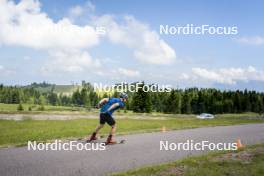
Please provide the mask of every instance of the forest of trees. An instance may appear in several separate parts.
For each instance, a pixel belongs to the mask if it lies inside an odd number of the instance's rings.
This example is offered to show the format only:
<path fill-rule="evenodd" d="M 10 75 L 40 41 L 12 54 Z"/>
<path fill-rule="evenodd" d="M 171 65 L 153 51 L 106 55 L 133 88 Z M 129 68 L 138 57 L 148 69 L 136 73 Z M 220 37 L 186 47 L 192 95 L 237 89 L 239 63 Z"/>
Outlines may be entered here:
<path fill-rule="evenodd" d="M 129 93 L 129 101 L 127 102 L 126 109 L 136 112 L 159 112 L 181 114 L 197 114 L 205 112 L 214 114 L 229 113 L 254 112 L 262 114 L 264 111 L 264 93 L 260 92 L 244 90 L 244 91 L 239 90 L 235 91 L 222 91 L 215 89 L 208 88 L 208 89 L 189 88 L 187 89 L 174 89 L 170 92 L 145 92 L 141 89 L 137 92 L 133 93 Z M 8 86 L 0 85 L 0 103 L 15 104 L 25 103 L 30 104 L 49 105 L 72 106 L 81 106 L 89 108 L 89 109 L 95 107 L 100 98 L 111 96 L 106 93 L 103 95 L 98 95 L 90 83 L 83 83 L 82 88 L 75 91 L 70 95 L 56 94 L 52 88 L 50 92 L 41 93 L 34 88 L 34 86 L 28 87 Z M 115 97 L 119 95 L 116 91 L 112 96 Z M 49 86 L 46 83 L 42 86 Z"/>

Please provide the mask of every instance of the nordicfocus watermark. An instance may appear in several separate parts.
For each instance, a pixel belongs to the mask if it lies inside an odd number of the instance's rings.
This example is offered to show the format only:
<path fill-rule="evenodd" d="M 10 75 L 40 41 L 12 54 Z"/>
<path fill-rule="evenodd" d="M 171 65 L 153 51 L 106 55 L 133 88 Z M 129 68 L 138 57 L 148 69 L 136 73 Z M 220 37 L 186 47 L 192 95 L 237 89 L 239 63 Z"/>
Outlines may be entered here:
<path fill-rule="evenodd" d="M 23 28 L 24 32 L 27 32 L 31 34 L 38 35 L 42 36 L 48 33 L 55 34 L 53 35 L 60 34 L 79 34 L 81 35 L 86 33 L 90 34 L 91 33 L 98 35 L 106 35 L 107 32 L 107 28 L 104 26 L 92 26 L 83 28 L 79 27 L 72 26 L 66 25 L 63 23 L 59 24 L 58 24 L 50 26 L 44 26 L 28 25 Z M 5 33 L 13 33 L 17 30 L 15 26 L 11 26 L 10 28 L 6 29 Z M 5 29 L 6 28 L 2 29 L 5 30 Z"/>
<path fill-rule="evenodd" d="M 66 151 L 77 150 L 82 151 L 80 150 L 93 151 L 101 151 L 106 149 L 105 144 L 106 143 L 84 143 L 76 141 L 63 142 L 60 140 L 55 140 L 54 142 L 50 143 L 38 143 L 35 141 L 28 141 L 27 149 L 29 150 L 38 151 L 49 151 L 47 150 L 55 151 L 59 151 L 63 150 Z"/>
<path fill-rule="evenodd" d="M 121 82 L 120 84 L 109 85 L 100 83 L 93 83 L 94 90 L 96 91 L 100 90 L 98 91 L 110 92 L 114 91 L 121 92 L 137 92 L 140 90 L 144 91 L 145 92 L 171 92 L 172 88 L 172 86 L 170 85 L 166 85 L 152 84 L 150 85 L 144 84 L 141 82 L 130 84 L 129 84 L 125 82 Z"/>
<path fill-rule="evenodd" d="M 175 150 L 179 151 L 183 150 L 184 151 L 196 151 L 211 150 L 209 151 L 217 150 L 222 151 L 237 150 L 238 148 L 238 147 L 237 143 L 233 142 L 235 143 L 213 143 L 209 141 L 205 141 L 195 142 L 192 140 L 188 140 L 185 142 L 176 143 L 172 142 L 164 141 L 160 141 L 160 150 L 163 151 L 163 150 L 168 151 L 175 151 Z"/>
<path fill-rule="evenodd" d="M 193 24 L 187 24 L 183 26 L 180 26 L 160 25 L 160 34 L 162 35 L 166 34 L 164 35 L 237 35 L 238 33 L 238 27 L 236 26 L 219 26 L 203 25 L 197 26 Z"/>

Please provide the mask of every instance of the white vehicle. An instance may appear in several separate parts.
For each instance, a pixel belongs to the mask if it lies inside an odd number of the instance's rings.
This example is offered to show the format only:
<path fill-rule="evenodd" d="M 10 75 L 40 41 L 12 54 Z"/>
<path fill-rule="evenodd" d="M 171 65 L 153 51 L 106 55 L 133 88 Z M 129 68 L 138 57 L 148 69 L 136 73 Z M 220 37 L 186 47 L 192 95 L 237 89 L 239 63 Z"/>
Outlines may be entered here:
<path fill-rule="evenodd" d="M 203 113 L 197 116 L 196 117 L 200 119 L 213 119 L 214 117 L 214 115 L 206 113 Z"/>

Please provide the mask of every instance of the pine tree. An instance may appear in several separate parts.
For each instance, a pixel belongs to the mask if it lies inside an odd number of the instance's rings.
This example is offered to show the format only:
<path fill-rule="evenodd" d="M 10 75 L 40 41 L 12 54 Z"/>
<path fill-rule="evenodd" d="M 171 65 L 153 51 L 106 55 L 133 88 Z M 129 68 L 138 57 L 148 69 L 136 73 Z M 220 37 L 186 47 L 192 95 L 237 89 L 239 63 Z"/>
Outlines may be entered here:
<path fill-rule="evenodd" d="M 139 85 L 139 88 L 137 92 L 136 91 L 133 97 L 132 104 L 132 110 L 135 112 L 144 112 L 148 113 L 152 111 L 152 106 L 150 97 L 150 93 L 143 90 L 143 87 L 148 85 L 143 84 L 145 83 L 143 81 L 143 83 Z"/>
<path fill-rule="evenodd" d="M 183 96 L 182 103 L 182 113 L 189 114 L 191 113 L 191 99 L 188 93 L 186 91 Z"/>
<path fill-rule="evenodd" d="M 165 112 L 169 113 L 180 114 L 181 112 L 181 99 L 180 94 L 175 91 L 177 90 L 172 90 L 166 102 Z"/>

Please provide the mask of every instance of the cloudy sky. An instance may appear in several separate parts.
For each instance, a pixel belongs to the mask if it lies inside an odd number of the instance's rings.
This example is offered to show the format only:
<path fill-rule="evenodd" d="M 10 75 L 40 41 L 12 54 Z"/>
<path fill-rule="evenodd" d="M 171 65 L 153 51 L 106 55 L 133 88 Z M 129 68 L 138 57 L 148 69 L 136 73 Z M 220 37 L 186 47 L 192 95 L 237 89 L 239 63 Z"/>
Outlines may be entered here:
<path fill-rule="evenodd" d="M 198 1 L 194 0 L 183 1 L 179 0 L 158 1 L 122 0 L 114 0 L 110 1 L 100 0 L 93 1 L 79 0 L 56 1 L 48 0 L 24 0 L 20 1 L 6 0 L 0 0 L 0 83 L 12 85 L 46 81 L 52 83 L 63 84 L 80 83 L 82 79 L 91 82 L 100 82 L 110 84 L 123 81 L 129 82 L 144 80 L 150 83 L 168 84 L 177 87 L 214 87 L 224 89 L 254 89 L 264 91 L 264 25 L 263 21 L 264 15 L 263 9 L 264 3 L 260 0 L 250 1 L 228 0 L 218 1 L 202 0 Z M 239 34 L 233 35 L 202 35 L 168 34 L 160 33 L 160 25 L 177 26 L 186 26 L 187 24 L 229 27 L 236 26 Z"/>

